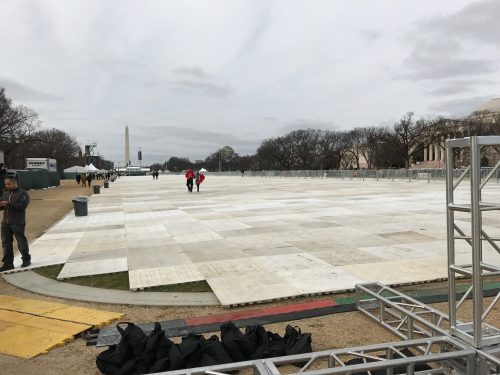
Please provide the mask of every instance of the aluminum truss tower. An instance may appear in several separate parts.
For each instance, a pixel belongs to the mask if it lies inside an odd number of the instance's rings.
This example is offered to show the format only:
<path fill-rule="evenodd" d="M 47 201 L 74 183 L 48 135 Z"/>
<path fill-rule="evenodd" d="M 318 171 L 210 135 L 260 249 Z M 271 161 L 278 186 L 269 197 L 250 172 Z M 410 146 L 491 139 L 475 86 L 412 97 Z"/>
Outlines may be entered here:
<path fill-rule="evenodd" d="M 500 292 L 488 307 L 483 308 L 483 284 L 486 279 L 500 275 L 500 262 L 493 264 L 485 262 L 483 258 L 483 243 L 489 243 L 500 255 L 500 249 L 496 242 L 500 240 L 489 236 L 483 228 L 483 213 L 487 211 L 500 210 L 500 202 L 489 203 L 482 201 L 482 191 L 487 182 L 497 173 L 500 167 L 500 160 L 487 176 L 481 179 L 481 148 L 487 146 L 500 145 L 500 136 L 473 136 L 468 138 L 446 140 L 446 168 L 447 172 L 446 187 L 448 260 L 450 333 L 477 349 L 485 348 L 500 344 L 500 329 L 486 323 L 487 318 L 500 297 Z M 470 152 L 470 165 L 455 181 L 453 175 L 453 162 L 454 150 L 468 148 Z M 464 300 L 472 294 L 472 322 L 457 322 L 457 311 L 462 307 Z M 470 191 L 465 201 L 458 203 L 455 198 L 455 190 L 469 173 L 470 175 Z M 471 246 L 466 264 L 460 264 L 455 249 L 456 241 L 465 241 Z M 457 302 L 456 280 L 460 276 L 470 281 L 470 286 L 462 298 Z M 464 230 L 457 223 L 455 216 L 457 212 L 465 213 L 471 223 L 470 230 Z"/>

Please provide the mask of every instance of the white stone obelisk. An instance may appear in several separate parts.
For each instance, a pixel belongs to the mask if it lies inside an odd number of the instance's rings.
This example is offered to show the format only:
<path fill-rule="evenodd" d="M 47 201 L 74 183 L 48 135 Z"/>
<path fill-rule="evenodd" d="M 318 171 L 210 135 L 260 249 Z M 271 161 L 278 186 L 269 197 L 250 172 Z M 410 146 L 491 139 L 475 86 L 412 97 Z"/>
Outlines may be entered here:
<path fill-rule="evenodd" d="M 125 167 L 129 166 L 131 164 L 130 159 L 129 140 L 129 131 L 128 126 L 126 126 L 125 131 Z"/>

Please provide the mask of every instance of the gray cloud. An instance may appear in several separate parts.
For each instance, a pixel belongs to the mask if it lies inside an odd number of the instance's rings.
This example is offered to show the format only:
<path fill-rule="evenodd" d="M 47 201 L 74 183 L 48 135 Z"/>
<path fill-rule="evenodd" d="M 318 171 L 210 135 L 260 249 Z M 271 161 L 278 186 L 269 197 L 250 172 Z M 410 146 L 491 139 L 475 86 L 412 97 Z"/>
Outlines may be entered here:
<path fill-rule="evenodd" d="M 187 66 L 181 66 L 173 70 L 175 74 L 192 76 L 201 79 L 208 77 L 207 73 L 197 66 L 185 67 Z"/>
<path fill-rule="evenodd" d="M 468 98 L 458 99 L 449 100 L 440 102 L 430 106 L 428 110 L 436 112 L 440 114 L 448 116 L 457 117 L 467 115 L 474 111 L 481 105 L 490 100 L 495 95 L 489 95 L 487 96 L 477 96 Z"/>
<path fill-rule="evenodd" d="M 203 94 L 211 97 L 220 98 L 229 96 L 234 90 L 229 84 L 214 82 L 214 78 L 209 75 L 200 67 L 196 65 L 190 66 L 186 66 L 182 65 L 174 69 L 173 72 L 176 76 L 181 76 L 181 78 L 168 81 L 168 83 L 174 90 L 179 92 Z"/>
<path fill-rule="evenodd" d="M 443 84 L 428 90 L 427 93 L 431 95 L 439 96 L 448 95 L 452 95 L 462 93 L 466 93 L 477 90 L 478 85 L 492 85 L 497 84 L 493 81 L 484 79 L 480 80 L 465 80 L 458 79 L 454 80 L 449 80 L 443 83 Z"/>
<path fill-rule="evenodd" d="M 423 22 L 419 30 L 425 33 L 426 29 L 430 34 L 439 35 L 444 35 L 457 40 L 461 40 L 466 39 L 478 42 L 496 45 L 500 45 L 500 24 L 499 20 L 500 10 L 500 2 L 497 0 L 489 0 L 485 1 L 478 1 L 468 5 L 458 12 L 446 16 L 434 17 L 430 20 Z"/>
<path fill-rule="evenodd" d="M 433 80 L 437 79 L 442 80 L 458 77 L 467 77 L 479 75 L 486 75 L 497 71 L 498 67 L 498 63 L 492 60 L 462 59 L 457 59 L 426 56 L 428 57 L 410 58 L 407 64 L 411 72 L 401 75 L 400 78 L 404 78 L 412 80 Z"/>
<path fill-rule="evenodd" d="M 369 42 L 372 42 L 378 39 L 379 39 L 382 34 L 382 32 L 377 30 L 367 29 L 366 30 L 362 30 L 360 33 L 362 38 Z"/>
<path fill-rule="evenodd" d="M 226 85 L 220 85 L 208 82 L 197 81 L 185 79 L 183 80 L 176 80 L 168 82 L 175 88 L 173 89 L 183 92 L 190 92 L 201 93 L 213 97 L 226 97 L 231 94 L 233 90 L 230 86 Z"/>
<path fill-rule="evenodd" d="M 446 15 L 429 17 L 417 23 L 413 30 L 406 36 L 405 41 L 414 47 L 408 57 L 403 60 L 403 72 L 395 78 L 419 81 L 424 80 L 446 80 L 450 78 L 462 78 L 484 76 L 498 71 L 499 65 L 495 59 L 485 58 L 486 53 L 477 53 L 475 57 L 470 57 L 472 51 L 477 51 L 478 43 L 482 44 L 485 48 L 495 47 L 500 41 L 500 23 L 497 18 L 500 13 L 500 2 L 495 0 L 481 1 L 468 5 L 456 12 Z M 446 93 L 448 91 L 445 83 L 442 89 L 436 88 L 436 92 Z"/>
<path fill-rule="evenodd" d="M 12 99 L 24 102 L 38 102 L 57 101 L 61 99 L 56 96 L 30 87 L 10 79 L 0 78 L 0 86 L 6 89 L 7 96 L 12 98 Z"/>

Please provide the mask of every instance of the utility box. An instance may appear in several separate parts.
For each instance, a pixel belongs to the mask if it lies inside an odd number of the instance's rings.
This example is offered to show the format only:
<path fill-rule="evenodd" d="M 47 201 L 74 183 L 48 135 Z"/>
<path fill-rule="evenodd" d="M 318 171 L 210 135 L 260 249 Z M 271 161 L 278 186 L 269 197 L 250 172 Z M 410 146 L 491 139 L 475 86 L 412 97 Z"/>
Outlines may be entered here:
<path fill-rule="evenodd" d="M 52 172 L 56 172 L 57 170 L 57 162 L 55 159 L 43 158 L 26 158 L 26 169 L 43 169 Z"/>

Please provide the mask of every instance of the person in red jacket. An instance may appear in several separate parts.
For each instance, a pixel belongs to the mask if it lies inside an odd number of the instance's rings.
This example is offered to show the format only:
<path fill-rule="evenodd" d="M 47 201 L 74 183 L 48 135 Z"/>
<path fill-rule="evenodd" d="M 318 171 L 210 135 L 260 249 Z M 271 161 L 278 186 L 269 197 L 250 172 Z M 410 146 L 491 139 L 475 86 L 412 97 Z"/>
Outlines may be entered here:
<path fill-rule="evenodd" d="M 193 191 L 193 181 L 195 177 L 195 175 L 191 169 L 187 169 L 185 173 L 185 177 L 187 181 L 186 184 L 188 188 L 188 191 L 191 192 Z"/>
<path fill-rule="evenodd" d="M 195 183 L 197 187 L 197 192 L 199 192 L 199 188 L 200 184 L 204 181 L 205 177 L 203 174 L 198 171 L 196 171 L 195 174 Z"/>

